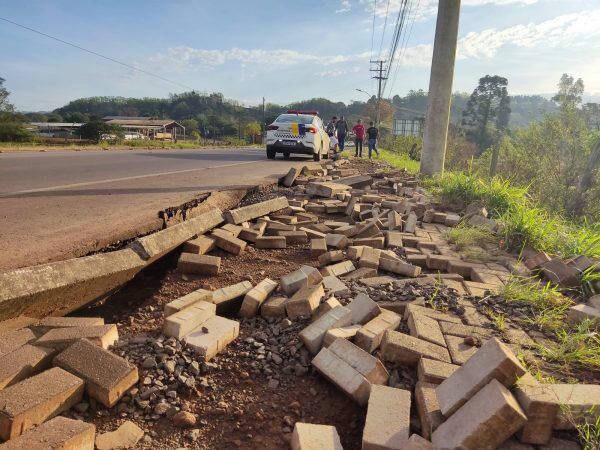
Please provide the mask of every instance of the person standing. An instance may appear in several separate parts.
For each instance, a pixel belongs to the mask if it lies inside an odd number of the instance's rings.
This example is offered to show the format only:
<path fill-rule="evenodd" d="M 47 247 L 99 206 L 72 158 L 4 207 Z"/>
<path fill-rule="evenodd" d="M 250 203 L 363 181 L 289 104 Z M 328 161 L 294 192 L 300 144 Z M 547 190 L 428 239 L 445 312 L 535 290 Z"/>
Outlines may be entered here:
<path fill-rule="evenodd" d="M 353 128 L 355 135 L 355 157 L 362 157 L 363 143 L 365 135 L 365 128 L 360 118 L 357 123 Z"/>
<path fill-rule="evenodd" d="M 328 136 L 332 136 L 335 134 L 336 130 L 337 117 L 335 116 L 334 115 L 327 125 L 325 130 L 328 135 Z"/>
<path fill-rule="evenodd" d="M 372 151 L 374 150 L 378 157 L 379 155 L 377 148 L 377 141 L 379 134 L 379 129 L 374 126 L 374 122 L 370 121 L 370 127 L 366 131 L 368 139 L 368 151 L 369 159 L 373 158 L 372 157 Z"/>
<path fill-rule="evenodd" d="M 338 144 L 341 152 L 344 152 L 345 138 L 348 131 L 348 125 L 344 117 L 345 116 L 341 116 L 336 125 Z"/>

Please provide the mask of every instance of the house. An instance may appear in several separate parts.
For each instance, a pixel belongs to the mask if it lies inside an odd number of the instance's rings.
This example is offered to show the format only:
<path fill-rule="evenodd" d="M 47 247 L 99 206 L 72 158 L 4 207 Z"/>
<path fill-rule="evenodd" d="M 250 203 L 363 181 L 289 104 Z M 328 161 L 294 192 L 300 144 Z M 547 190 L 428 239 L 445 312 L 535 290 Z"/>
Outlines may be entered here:
<path fill-rule="evenodd" d="M 146 139 L 169 140 L 175 141 L 179 139 L 185 139 L 185 127 L 171 119 L 161 119 L 145 117 L 107 116 L 102 119 L 108 124 L 117 125 L 125 130 L 126 135 L 139 135 Z"/>
<path fill-rule="evenodd" d="M 392 133 L 397 136 L 411 136 L 409 135 L 418 136 L 423 136 L 425 118 L 424 113 L 406 108 L 395 106 L 395 114 Z"/>
<path fill-rule="evenodd" d="M 65 139 L 77 137 L 79 128 L 84 124 L 82 123 L 60 122 L 31 122 L 29 125 L 32 131 L 41 137 L 48 138 L 63 138 Z"/>

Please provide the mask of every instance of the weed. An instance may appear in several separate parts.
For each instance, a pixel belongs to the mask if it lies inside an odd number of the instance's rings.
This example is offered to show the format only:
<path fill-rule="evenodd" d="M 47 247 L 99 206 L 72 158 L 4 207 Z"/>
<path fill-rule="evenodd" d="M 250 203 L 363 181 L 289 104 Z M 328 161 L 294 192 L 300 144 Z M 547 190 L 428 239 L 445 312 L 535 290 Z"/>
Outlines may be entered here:
<path fill-rule="evenodd" d="M 443 234 L 448 241 L 456 246 L 457 251 L 462 251 L 469 247 L 476 245 L 481 245 L 487 243 L 496 242 L 497 238 L 489 230 L 479 227 L 472 227 L 461 224 L 448 230 Z"/>
<path fill-rule="evenodd" d="M 498 330 L 503 331 L 506 327 L 506 317 L 505 315 L 500 313 L 496 313 L 493 309 L 489 308 L 486 308 L 485 311 L 487 315 L 491 318 L 495 325 Z"/>
<path fill-rule="evenodd" d="M 386 162 L 392 166 L 398 168 L 406 168 L 409 172 L 413 173 L 417 173 L 420 169 L 420 165 L 419 161 L 412 160 L 408 155 L 409 154 L 391 152 L 383 149 L 379 149 L 380 159 Z"/>
<path fill-rule="evenodd" d="M 583 421 L 575 425 L 577 430 L 580 442 L 583 446 L 583 450 L 595 450 L 600 449 L 600 415 L 594 414 L 594 407 L 589 412 L 589 416 L 592 417 L 596 416 L 595 421 L 591 419 L 587 421 Z"/>
<path fill-rule="evenodd" d="M 569 330 L 565 329 L 558 330 L 555 334 L 556 342 L 547 346 L 543 345 L 538 349 L 542 357 L 549 361 L 560 363 L 565 368 L 577 366 L 582 368 L 596 370 L 600 370 L 600 337 L 594 330 L 592 321 L 586 320 L 580 323 L 574 328 Z"/>

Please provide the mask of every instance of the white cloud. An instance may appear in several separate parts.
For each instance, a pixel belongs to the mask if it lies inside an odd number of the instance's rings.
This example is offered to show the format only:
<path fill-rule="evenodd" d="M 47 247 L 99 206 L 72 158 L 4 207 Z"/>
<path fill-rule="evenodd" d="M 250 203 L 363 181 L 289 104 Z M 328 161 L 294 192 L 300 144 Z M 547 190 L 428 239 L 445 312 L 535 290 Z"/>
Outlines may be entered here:
<path fill-rule="evenodd" d="M 349 0 L 341 0 L 340 9 L 336 10 L 336 14 L 338 13 L 342 13 L 347 12 L 351 10 L 351 4 Z"/>

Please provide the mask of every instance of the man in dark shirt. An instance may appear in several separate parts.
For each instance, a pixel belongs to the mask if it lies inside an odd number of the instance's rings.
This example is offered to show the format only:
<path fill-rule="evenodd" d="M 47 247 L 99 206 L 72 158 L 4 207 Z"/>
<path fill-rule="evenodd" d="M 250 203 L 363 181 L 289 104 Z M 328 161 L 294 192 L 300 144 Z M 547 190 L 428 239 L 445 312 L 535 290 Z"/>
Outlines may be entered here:
<path fill-rule="evenodd" d="M 374 127 L 374 122 L 370 121 L 370 127 L 366 130 L 368 141 L 368 151 L 369 159 L 373 158 L 372 157 L 372 151 L 374 150 L 378 157 L 379 155 L 378 151 L 376 147 L 379 133 L 378 128 Z"/>
<path fill-rule="evenodd" d="M 342 115 L 338 121 L 337 120 L 336 127 L 338 143 L 341 152 L 344 150 L 345 140 L 346 135 L 348 131 L 348 125 L 344 117 Z"/>

